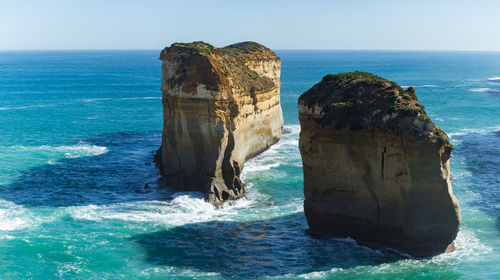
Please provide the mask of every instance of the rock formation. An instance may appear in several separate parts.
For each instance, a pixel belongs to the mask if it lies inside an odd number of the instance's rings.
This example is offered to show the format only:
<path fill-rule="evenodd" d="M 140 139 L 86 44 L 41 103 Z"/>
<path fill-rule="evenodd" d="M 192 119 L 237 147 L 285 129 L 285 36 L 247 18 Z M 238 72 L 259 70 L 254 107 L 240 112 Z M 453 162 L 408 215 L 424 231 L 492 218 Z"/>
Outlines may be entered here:
<path fill-rule="evenodd" d="M 203 42 L 184 43 L 175 43 L 161 51 L 162 69 L 162 82 L 164 121 L 162 144 L 155 157 L 164 181 L 168 186 L 182 190 L 204 191 L 206 200 L 218 205 L 227 200 L 237 199 L 245 194 L 240 177 L 245 161 L 266 149 L 279 140 L 282 134 L 283 119 L 280 103 L 280 82 L 281 62 L 274 52 L 259 44 L 252 42 L 237 43 L 223 48 L 216 48 Z"/>
<path fill-rule="evenodd" d="M 305 203 L 304 208 L 311 234 L 326 237 L 351 237 L 361 244 L 374 248 L 391 248 L 416 256 L 426 256 L 454 250 L 453 242 L 459 229 L 460 219 L 458 203 L 452 192 L 449 164 L 452 147 L 446 134 L 429 119 L 423 107 L 418 103 L 414 88 L 403 89 L 394 83 L 363 71 L 326 76 L 299 98 L 299 114 L 301 129 L 299 146 L 303 162 Z"/>

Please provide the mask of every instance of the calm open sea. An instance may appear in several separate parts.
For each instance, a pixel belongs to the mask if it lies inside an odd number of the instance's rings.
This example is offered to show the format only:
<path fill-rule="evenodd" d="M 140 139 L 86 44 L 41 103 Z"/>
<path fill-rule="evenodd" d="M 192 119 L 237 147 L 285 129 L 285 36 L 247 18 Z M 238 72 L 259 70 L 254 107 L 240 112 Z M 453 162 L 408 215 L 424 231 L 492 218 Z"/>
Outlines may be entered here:
<path fill-rule="evenodd" d="M 162 116 L 159 51 L 32 51 L 28 52 L 0 52 L 0 279 L 181 279 L 268 278 L 291 279 L 500 279 L 500 80 L 488 79 L 500 76 L 500 52 L 308 51 L 276 51 L 282 59 L 282 104 L 286 127 L 293 131 L 271 148 L 246 164 L 243 175 L 248 191 L 247 199 L 217 211 L 197 193 L 178 193 L 160 189 L 153 184 L 146 190 L 143 186 L 159 177 L 151 158 L 161 142 Z M 455 148 L 451 162 L 454 191 L 460 202 L 463 223 L 457 238 L 455 252 L 426 259 L 409 259 L 387 250 L 373 250 L 356 245 L 352 240 L 323 240 L 309 237 L 303 210 L 303 183 L 298 141 L 297 97 L 327 74 L 354 70 L 368 71 L 397 82 L 403 86 L 415 86 L 418 98 L 433 121 L 448 133 Z"/>

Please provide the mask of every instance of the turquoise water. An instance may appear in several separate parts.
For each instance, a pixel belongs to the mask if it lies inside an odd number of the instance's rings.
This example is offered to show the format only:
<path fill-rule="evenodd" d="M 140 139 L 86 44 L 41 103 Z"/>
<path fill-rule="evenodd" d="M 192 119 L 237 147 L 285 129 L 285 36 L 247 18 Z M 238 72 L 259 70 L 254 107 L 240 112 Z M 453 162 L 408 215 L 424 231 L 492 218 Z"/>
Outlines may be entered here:
<path fill-rule="evenodd" d="M 500 84 L 487 79 L 500 76 L 500 53 L 446 52 L 276 51 L 282 59 L 282 104 L 286 126 L 291 132 L 270 149 L 246 164 L 243 176 L 248 192 L 246 199 L 218 211 L 203 201 L 201 194 L 160 189 L 153 183 L 159 177 L 151 158 L 161 142 L 162 118 L 159 51 L 57 51 L 51 52 L 0 52 L 0 279 L 182 279 L 267 278 L 290 279 L 500 279 Z M 415 86 L 419 99 L 435 122 L 449 134 L 455 147 L 451 163 L 454 191 L 460 202 L 463 224 L 456 241 L 456 252 L 425 259 L 404 258 L 389 250 L 373 250 L 359 246 L 350 239 L 326 240 L 309 237 L 302 207 L 303 200 L 301 160 L 298 150 L 298 120 L 296 104 L 299 95 L 321 79 L 324 74 L 355 70 L 369 71 L 395 81 L 403 86 Z"/>

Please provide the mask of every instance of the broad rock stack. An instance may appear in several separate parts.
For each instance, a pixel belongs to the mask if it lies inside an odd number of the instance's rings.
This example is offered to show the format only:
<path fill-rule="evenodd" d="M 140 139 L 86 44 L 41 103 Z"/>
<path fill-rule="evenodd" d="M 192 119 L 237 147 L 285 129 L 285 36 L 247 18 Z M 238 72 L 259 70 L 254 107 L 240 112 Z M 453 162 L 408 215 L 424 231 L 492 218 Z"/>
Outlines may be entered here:
<path fill-rule="evenodd" d="M 303 162 L 305 203 L 304 208 L 311 234 L 326 237 L 352 237 L 360 244 L 374 248 L 390 248 L 419 257 L 452 251 L 460 223 L 459 207 L 451 186 L 449 162 L 452 147 L 446 134 L 429 119 L 422 105 L 418 103 L 414 88 L 404 90 L 395 83 L 365 72 L 352 72 L 326 76 L 299 98 L 299 114 L 301 129 L 299 146 Z"/>
<path fill-rule="evenodd" d="M 232 200 L 242 197 L 245 192 L 240 177 L 245 161 L 263 151 L 279 140 L 282 134 L 283 119 L 280 103 L 280 82 L 281 62 L 274 52 L 259 44 L 252 42 L 237 43 L 223 48 L 217 48 L 203 42 L 175 43 L 161 51 L 162 69 L 162 82 L 164 121 L 162 144 L 155 158 L 166 185 L 181 190 L 200 191 L 205 193 L 205 199 L 217 206 L 228 200 Z"/>

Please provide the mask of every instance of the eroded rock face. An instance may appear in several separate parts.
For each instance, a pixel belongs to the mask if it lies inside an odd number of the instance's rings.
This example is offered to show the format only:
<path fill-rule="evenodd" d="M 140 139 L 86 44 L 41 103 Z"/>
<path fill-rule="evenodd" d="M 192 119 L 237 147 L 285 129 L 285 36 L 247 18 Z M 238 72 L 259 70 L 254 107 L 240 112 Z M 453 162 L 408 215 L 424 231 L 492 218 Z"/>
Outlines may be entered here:
<path fill-rule="evenodd" d="M 217 49 L 203 41 L 185 44 L 175 43 L 161 52 L 162 68 L 162 82 L 164 117 L 162 144 L 155 158 L 165 182 L 168 186 L 182 190 L 204 191 L 206 199 L 216 205 L 243 196 L 245 192 L 240 177 L 245 161 L 266 149 L 280 139 L 282 132 L 283 120 L 280 102 L 280 82 L 281 62 L 274 52 L 259 44 L 251 42 L 244 42 Z"/>
<path fill-rule="evenodd" d="M 299 146 L 303 161 L 305 202 L 304 208 L 311 234 L 325 237 L 353 237 L 358 243 L 375 248 L 392 248 L 416 256 L 427 256 L 453 250 L 453 242 L 459 229 L 460 219 L 458 203 L 452 192 L 449 164 L 452 147 L 446 134 L 430 120 L 417 100 L 414 88 L 404 90 L 394 83 L 368 73 L 354 72 L 326 76 L 317 84 L 299 98 L 299 114 L 301 129 Z"/>

